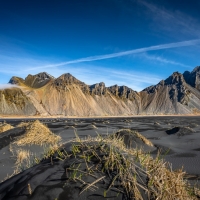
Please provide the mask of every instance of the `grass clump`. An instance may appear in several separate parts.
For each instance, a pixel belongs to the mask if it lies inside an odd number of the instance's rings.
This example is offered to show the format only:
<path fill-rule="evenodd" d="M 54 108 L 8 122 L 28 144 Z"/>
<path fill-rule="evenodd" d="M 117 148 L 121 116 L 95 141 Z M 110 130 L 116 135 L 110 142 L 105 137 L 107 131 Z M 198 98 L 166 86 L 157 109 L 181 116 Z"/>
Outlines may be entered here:
<path fill-rule="evenodd" d="M 21 136 L 17 137 L 16 140 L 9 145 L 9 150 L 12 154 L 12 156 L 15 161 L 14 171 L 11 175 L 7 176 L 4 180 L 5 180 L 21 172 L 26 169 L 31 167 L 40 162 L 41 160 L 53 155 L 60 145 L 61 137 L 54 134 L 49 130 L 47 126 L 43 124 L 38 120 L 31 122 L 24 122 L 20 123 L 17 127 L 21 127 L 21 128 L 25 129 L 25 133 Z M 37 151 L 32 150 L 37 147 Z M 34 145 L 33 148 L 30 146 Z"/>
<path fill-rule="evenodd" d="M 45 144 L 58 144 L 58 143 L 61 139 L 61 137 L 54 134 L 43 124 L 38 120 L 35 121 L 31 123 L 28 123 L 26 127 L 26 133 L 18 138 L 14 143 L 15 144 L 19 145 L 17 146 L 32 145 L 38 145 L 42 146 Z"/>
<path fill-rule="evenodd" d="M 75 158 L 80 160 L 84 160 L 86 168 L 85 170 L 81 169 L 82 162 L 74 164 L 65 169 L 69 177 L 72 181 L 80 181 L 83 185 L 80 194 L 89 189 L 94 190 L 98 189 L 98 182 L 106 181 L 106 176 L 109 180 L 104 194 L 104 198 L 110 190 L 114 190 L 124 194 L 126 199 L 135 200 L 143 200 L 147 199 L 152 200 L 197 200 L 195 189 L 191 187 L 184 178 L 185 173 L 182 169 L 175 171 L 173 171 L 169 163 L 166 162 L 158 156 L 154 158 L 138 149 L 127 148 L 124 143 L 123 138 L 114 134 L 111 138 L 110 136 L 104 138 L 100 136 L 95 138 L 89 137 L 85 139 L 80 139 L 78 136 L 72 145 L 72 152 L 67 154 L 66 159 Z M 94 177 L 96 175 L 101 172 L 101 176 L 96 176 L 96 180 L 90 183 L 84 181 L 84 177 L 85 175 Z M 135 134 L 144 139 L 137 133 Z"/>
<path fill-rule="evenodd" d="M 0 133 L 1 133 L 14 128 L 14 127 L 9 124 L 8 124 L 4 122 L 5 123 L 0 124 Z"/>
<path fill-rule="evenodd" d="M 153 147 L 154 146 L 152 142 L 142 135 L 137 131 L 133 130 L 135 131 L 128 129 L 122 129 L 120 130 L 115 134 L 120 135 L 121 133 L 125 133 L 133 136 L 140 139 L 143 143 L 151 147 Z"/>
<path fill-rule="evenodd" d="M 28 126 L 29 124 L 30 126 L 30 122 L 21 122 L 16 126 L 19 128 L 23 128 Z"/>
<path fill-rule="evenodd" d="M 30 151 L 29 150 L 19 149 L 18 149 L 16 153 L 16 162 L 15 164 L 16 168 L 16 172 L 20 172 L 22 169 L 23 168 L 25 169 L 31 167 L 31 156 L 32 156 Z"/>

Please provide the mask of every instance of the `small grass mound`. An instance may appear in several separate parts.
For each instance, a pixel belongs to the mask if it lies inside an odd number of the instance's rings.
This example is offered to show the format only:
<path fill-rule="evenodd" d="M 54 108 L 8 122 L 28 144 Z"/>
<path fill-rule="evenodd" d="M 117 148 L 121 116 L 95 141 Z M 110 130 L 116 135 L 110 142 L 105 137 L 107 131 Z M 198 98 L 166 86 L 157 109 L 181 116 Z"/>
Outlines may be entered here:
<path fill-rule="evenodd" d="M 133 148 L 127 148 L 124 142 L 124 138 L 116 134 L 102 138 L 99 134 L 96 138 L 89 137 L 84 139 L 79 138 L 76 133 L 76 138 L 71 144 L 71 151 L 66 152 L 64 148 L 61 152 L 59 149 L 54 157 L 63 161 L 63 166 L 65 167 L 66 177 L 66 182 L 63 188 L 66 191 L 73 188 L 75 193 L 83 194 L 86 192 L 86 196 L 97 194 L 104 199 L 108 198 L 113 195 L 113 191 L 117 192 L 116 199 L 121 195 L 124 199 L 131 200 L 191 200 L 197 200 L 199 190 L 190 186 L 184 178 L 185 172 L 181 169 L 173 172 L 171 165 L 163 160 L 158 154 L 156 158 L 152 158 L 149 154 L 145 153 L 141 150 Z"/>
<path fill-rule="evenodd" d="M 128 129 L 123 129 L 119 130 L 116 134 L 122 137 L 123 135 L 123 137 L 127 135 L 132 136 L 139 139 L 145 144 L 151 147 L 152 147 L 154 146 L 152 142 L 142 135 L 137 131 L 135 131 Z"/>
<path fill-rule="evenodd" d="M 45 144 L 51 144 L 53 145 L 58 143 L 61 139 L 61 137 L 54 134 L 50 131 L 48 127 L 47 127 L 38 120 L 36 120 L 36 121 L 28 123 L 26 127 L 26 133 L 18 138 L 18 140 L 17 140 L 13 143 L 19 145 L 17 146 L 32 145 L 39 145 L 41 146 Z"/>
<path fill-rule="evenodd" d="M 14 127 L 9 124 L 5 123 L 1 124 L 0 125 L 0 133 L 1 133 L 14 128 Z"/>
<path fill-rule="evenodd" d="M 19 128 L 23 128 L 28 126 L 29 124 L 30 126 L 30 122 L 21 122 L 16 126 Z"/>

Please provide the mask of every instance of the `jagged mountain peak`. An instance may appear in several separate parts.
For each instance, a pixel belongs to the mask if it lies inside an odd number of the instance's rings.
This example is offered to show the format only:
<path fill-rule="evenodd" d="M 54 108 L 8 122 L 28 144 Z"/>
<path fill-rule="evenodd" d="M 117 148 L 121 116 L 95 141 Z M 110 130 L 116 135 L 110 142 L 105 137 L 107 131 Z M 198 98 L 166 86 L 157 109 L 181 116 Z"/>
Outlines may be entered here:
<path fill-rule="evenodd" d="M 183 73 L 184 78 L 187 84 L 188 84 L 200 91 L 200 66 L 198 66 L 194 68 L 192 72 L 186 71 Z"/>
<path fill-rule="evenodd" d="M 130 88 L 126 86 L 122 86 L 114 85 L 109 87 L 108 86 L 108 91 L 112 94 L 123 99 L 127 99 L 131 100 L 135 99 L 138 95 L 138 93 Z"/>
<path fill-rule="evenodd" d="M 24 83 L 28 86 L 34 88 L 39 88 L 44 86 L 50 82 L 52 80 L 54 80 L 54 77 L 49 74 L 45 72 L 43 72 L 33 75 L 30 74 L 25 78 Z"/>
<path fill-rule="evenodd" d="M 196 66 L 198 67 L 195 67 L 191 73 L 197 72 L 196 73 L 198 72 L 199 74 L 200 70 L 200 66 Z"/>
<path fill-rule="evenodd" d="M 154 92 L 161 90 L 159 89 L 165 86 L 169 86 L 171 88 L 179 86 L 178 87 L 182 86 L 181 87 L 185 85 L 185 80 L 182 74 L 178 72 L 174 72 L 174 73 L 167 78 L 168 79 L 162 80 L 158 83 L 159 84 L 153 85 L 148 87 L 143 90 L 142 91 L 142 92 L 145 91 L 149 94 L 152 93 L 156 93 Z"/>
<path fill-rule="evenodd" d="M 71 74 L 69 73 L 65 73 L 61 75 L 60 78 L 68 78 L 73 77 L 73 78 L 75 77 Z M 58 76 L 58 78 L 59 78 L 59 77 Z"/>
<path fill-rule="evenodd" d="M 45 72 L 41 72 L 39 73 L 34 75 L 30 74 L 25 78 L 25 81 L 31 77 L 36 78 L 40 79 L 38 80 L 43 80 L 50 79 L 48 80 L 53 79 L 55 79 L 53 76 Z"/>
<path fill-rule="evenodd" d="M 42 87 L 48 83 L 52 80 L 56 79 L 51 75 L 45 72 L 42 72 L 34 75 L 29 74 L 25 79 L 23 79 L 19 77 L 14 76 L 10 79 L 9 83 L 14 84 L 16 84 L 22 86 L 28 86 L 32 88 L 38 88 Z"/>
<path fill-rule="evenodd" d="M 165 85 L 178 84 L 183 84 L 185 82 L 184 78 L 182 74 L 178 72 L 174 72 L 172 75 L 167 78 L 164 82 Z"/>
<path fill-rule="evenodd" d="M 9 81 L 8 83 L 13 84 L 19 85 L 19 86 L 23 84 L 24 84 L 24 79 L 23 79 L 19 77 L 13 76 Z"/>
<path fill-rule="evenodd" d="M 39 73 L 34 75 L 30 74 L 26 77 L 31 76 L 43 78 L 55 79 L 53 76 L 46 72 L 41 72 Z"/>
<path fill-rule="evenodd" d="M 182 74 L 178 72 L 174 72 L 174 73 L 167 78 L 168 79 L 162 80 L 158 83 L 159 84 L 153 85 L 148 87 L 141 91 L 147 91 L 152 89 L 153 88 L 157 88 L 159 86 L 170 85 L 177 84 L 181 84 L 185 82 L 184 78 Z"/>
<path fill-rule="evenodd" d="M 90 92 L 90 94 L 95 95 L 103 95 L 107 94 L 107 89 L 104 82 L 99 82 L 101 83 L 97 83 L 89 86 Z"/>
<path fill-rule="evenodd" d="M 35 75 L 35 76 L 43 78 L 55 79 L 55 77 L 46 72 L 41 72 Z"/>
<path fill-rule="evenodd" d="M 88 87 L 91 89 L 101 87 L 105 87 L 105 83 L 104 82 L 100 82 L 100 83 L 93 84 Z"/>
<path fill-rule="evenodd" d="M 115 85 L 108 87 L 108 89 L 113 90 L 114 89 L 119 91 L 117 92 L 121 92 L 120 93 L 124 91 L 126 91 L 137 92 L 132 89 L 124 85 L 120 86 L 119 87 L 116 83 Z"/>
<path fill-rule="evenodd" d="M 69 84 L 84 84 L 86 83 L 82 82 L 74 77 L 74 76 L 69 73 L 64 73 L 66 74 L 63 74 L 56 79 L 54 80 L 56 81 L 54 81 L 57 86 L 60 85 L 67 84 L 71 85 Z"/>

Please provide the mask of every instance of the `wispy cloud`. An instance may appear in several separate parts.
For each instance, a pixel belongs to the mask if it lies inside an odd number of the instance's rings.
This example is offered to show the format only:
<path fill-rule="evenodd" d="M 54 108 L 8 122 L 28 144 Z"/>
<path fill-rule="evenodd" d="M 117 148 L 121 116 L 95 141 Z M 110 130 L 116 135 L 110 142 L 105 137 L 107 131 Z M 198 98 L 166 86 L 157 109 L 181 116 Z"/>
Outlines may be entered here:
<path fill-rule="evenodd" d="M 153 26 L 157 28 L 156 29 L 160 28 L 168 32 L 172 33 L 174 37 L 175 36 L 179 38 L 182 36 L 188 36 L 199 37 L 200 33 L 200 25 L 198 21 L 190 15 L 189 15 L 178 10 L 174 11 L 169 10 L 165 7 L 157 5 L 145 0 L 138 0 L 137 2 L 145 7 L 151 12 L 147 13 L 151 16 L 149 18 L 153 20 Z"/>
<path fill-rule="evenodd" d="M 153 46 L 142 48 L 125 51 L 117 53 L 108 54 L 96 56 L 93 56 L 82 58 L 69 61 L 58 63 L 42 66 L 35 67 L 27 69 L 27 71 L 31 70 L 47 68 L 57 67 L 71 64 L 87 62 L 95 61 L 99 60 L 103 60 L 113 58 L 120 57 L 128 55 L 142 53 L 150 51 L 160 50 L 167 49 L 176 48 L 180 47 L 191 46 L 195 45 L 200 44 L 200 39 L 195 39 L 197 40 L 191 40 L 179 42 L 173 43 L 164 44 Z"/>
<path fill-rule="evenodd" d="M 100 82 L 104 82 L 107 86 L 111 86 L 116 84 L 119 85 L 125 85 L 133 89 L 133 90 L 140 91 L 146 87 L 150 85 L 153 85 L 158 83 L 163 77 L 161 77 L 152 73 L 144 72 L 140 72 L 133 70 L 121 70 L 123 69 L 118 70 L 110 69 L 102 67 L 89 65 L 84 65 L 75 70 L 70 66 L 69 65 L 68 71 L 73 75 L 80 80 L 85 82 L 85 83 L 90 85 L 96 83 Z"/>
<path fill-rule="evenodd" d="M 116 84 L 121 85 L 125 85 L 137 91 L 139 91 L 150 85 L 156 84 L 165 77 L 159 76 L 154 73 L 148 72 L 148 70 L 145 70 L 143 66 L 139 66 L 139 63 L 135 69 L 127 66 L 123 68 L 114 69 L 113 67 L 107 68 L 104 66 L 96 65 L 98 64 L 93 65 L 92 61 L 102 60 L 107 59 L 130 55 L 138 55 L 150 60 L 168 64 L 179 65 L 183 67 L 187 67 L 180 63 L 161 57 L 147 54 L 147 52 L 152 51 L 189 46 L 200 44 L 200 39 L 195 39 L 197 40 L 192 40 L 172 43 L 164 44 L 142 48 L 132 50 L 109 54 L 95 56 L 91 56 L 83 58 L 58 63 L 54 60 L 49 60 L 39 57 L 35 58 L 24 56 L 19 57 L 11 55 L 0 55 L 1 64 L 0 65 L 0 72 L 7 76 L 6 77 L 10 78 L 14 75 L 24 78 L 26 77 L 28 73 L 35 74 L 48 69 L 48 73 L 52 74 L 53 76 L 57 77 L 64 73 L 68 72 L 70 73 L 80 80 L 85 82 L 87 84 L 92 84 L 103 81 L 109 86 Z M 8 81 L 3 75 L 1 81 L 2 83 Z M 9 88 L 9 85 L 5 86 L 5 85 L 0 87 L 1 88 Z"/>
<path fill-rule="evenodd" d="M 41 58 L 36 59 L 25 57 L 26 58 L 18 57 L 0 56 L 1 60 L 3 61 L 0 65 L 0 73 L 6 74 L 7 78 L 10 74 L 11 76 L 16 75 L 25 78 L 28 73 L 35 74 L 39 73 L 42 70 L 48 69 L 48 73 L 52 74 L 53 76 L 57 77 L 64 73 L 68 72 L 70 73 L 80 80 L 85 82 L 87 84 L 92 84 L 103 81 L 109 86 L 116 84 L 121 85 L 125 85 L 137 91 L 140 91 L 146 87 L 150 85 L 157 84 L 161 79 L 166 78 L 149 72 L 144 70 L 140 72 L 140 66 L 138 66 L 134 69 L 129 67 L 129 70 L 125 69 L 119 69 L 107 68 L 104 66 L 92 65 L 92 61 L 114 58 L 128 55 L 132 55 L 136 54 L 145 58 L 149 60 L 170 64 L 179 65 L 183 67 L 187 67 L 180 63 L 157 56 L 147 54 L 146 52 L 171 48 L 175 48 L 187 46 L 196 45 L 200 43 L 200 39 L 196 39 L 198 40 L 193 40 L 173 43 L 158 45 L 116 53 L 96 56 L 92 56 L 69 61 L 51 64 L 48 64 L 48 62 Z M 53 63 L 52 60 L 49 62 Z"/>
<path fill-rule="evenodd" d="M 130 84 L 136 83 L 136 82 L 141 84 L 142 83 L 153 84 L 158 83 L 161 79 L 161 78 L 155 75 L 149 73 L 145 73 L 133 71 L 126 72 L 121 70 L 116 71 L 114 70 L 108 70 L 104 69 L 105 72 L 113 74 L 111 75 L 120 79 L 125 79 L 133 83 Z"/>
<path fill-rule="evenodd" d="M 189 69 L 191 68 L 192 70 L 192 67 L 178 62 L 168 59 L 165 58 L 160 56 L 154 55 L 150 55 L 146 53 L 143 53 L 139 55 L 142 59 L 143 58 L 153 61 L 158 62 L 165 64 L 175 65 L 183 67 Z"/>
<path fill-rule="evenodd" d="M 19 86 L 11 84 L 0 84 L 0 90 L 7 89 L 15 87 L 19 87 Z"/>

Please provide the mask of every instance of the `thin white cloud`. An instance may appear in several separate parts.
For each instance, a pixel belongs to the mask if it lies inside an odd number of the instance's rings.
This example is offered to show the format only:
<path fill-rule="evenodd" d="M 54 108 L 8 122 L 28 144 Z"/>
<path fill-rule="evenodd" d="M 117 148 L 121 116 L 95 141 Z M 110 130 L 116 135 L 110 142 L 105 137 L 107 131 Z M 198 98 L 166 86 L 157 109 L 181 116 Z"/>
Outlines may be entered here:
<path fill-rule="evenodd" d="M 153 46 L 142 48 L 126 51 L 121 52 L 117 53 L 108 54 L 96 56 L 92 56 L 78 59 L 65 62 L 58 63 L 54 64 L 47 65 L 36 67 L 31 68 L 27 69 L 27 71 L 32 70 L 39 69 L 57 67 L 72 64 L 78 63 L 89 62 L 93 61 L 102 60 L 119 57 L 128 55 L 142 53 L 150 51 L 160 50 L 174 48 L 189 46 L 197 45 L 200 44 L 200 39 L 195 39 L 197 40 L 191 40 L 179 42 L 174 43 L 164 44 Z"/>
<path fill-rule="evenodd" d="M 166 64 L 176 65 L 179 66 L 189 69 L 191 68 L 192 70 L 192 67 L 178 62 L 171 60 L 158 56 L 150 55 L 146 53 L 142 53 L 144 54 L 140 54 L 140 57 L 150 60 L 155 61 Z"/>
<path fill-rule="evenodd" d="M 18 87 L 19 89 L 19 86 L 12 84 L 0 84 L 0 90 L 7 89 L 15 87 Z"/>
<path fill-rule="evenodd" d="M 124 85 L 129 87 L 133 89 L 133 90 L 140 91 L 147 87 L 151 85 L 157 84 L 163 77 L 150 73 L 139 72 L 134 70 L 123 70 L 117 70 L 102 67 L 98 66 L 95 66 L 83 64 L 82 65 L 75 69 L 71 66 L 67 66 L 63 72 L 63 73 L 67 71 L 68 72 L 70 73 L 78 79 L 84 82 L 89 85 L 101 82 L 105 83 L 107 87 L 117 84 L 118 85 Z M 50 73 L 53 73 L 50 68 Z"/>
<path fill-rule="evenodd" d="M 155 75 L 147 73 L 139 73 L 135 71 L 129 71 L 128 73 L 124 71 L 120 70 L 116 71 L 112 70 L 104 70 L 108 73 L 112 74 L 112 76 L 114 76 L 120 79 L 125 79 L 132 82 L 137 83 L 135 82 L 142 84 L 140 83 L 145 84 L 153 84 L 158 83 L 161 79 L 161 78 Z"/>
<path fill-rule="evenodd" d="M 103 81 L 108 86 L 116 84 L 121 85 L 125 85 L 137 91 L 139 91 L 150 85 L 156 84 L 165 77 L 159 77 L 155 74 L 138 72 L 138 70 L 134 71 L 120 70 L 116 69 L 116 70 L 106 68 L 100 66 L 86 65 L 86 61 L 87 62 L 112 58 L 129 55 L 136 54 L 142 56 L 145 52 L 157 50 L 187 46 L 200 44 L 200 39 L 192 40 L 174 43 L 160 45 L 126 51 L 116 53 L 97 56 L 92 56 L 69 61 L 65 62 L 52 64 L 48 64 L 44 59 L 35 60 L 31 58 L 24 58 L 19 58 L 13 57 L 12 62 L 8 57 L 2 58 L 4 62 L 0 64 L 0 72 L 6 74 L 17 75 L 25 79 L 28 73 L 36 74 L 48 68 L 48 73 L 49 73 L 56 77 L 64 73 L 69 72 L 77 78 L 87 84 L 92 84 Z M 153 60 L 170 64 L 179 65 L 184 66 L 180 63 L 174 62 L 161 57 L 155 56 L 149 56 L 147 53 L 145 58 Z M 72 65 L 77 63 L 83 63 L 80 65 L 76 66 Z"/>

